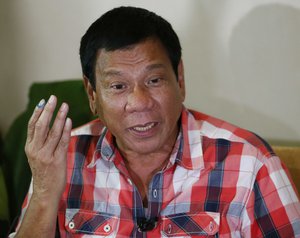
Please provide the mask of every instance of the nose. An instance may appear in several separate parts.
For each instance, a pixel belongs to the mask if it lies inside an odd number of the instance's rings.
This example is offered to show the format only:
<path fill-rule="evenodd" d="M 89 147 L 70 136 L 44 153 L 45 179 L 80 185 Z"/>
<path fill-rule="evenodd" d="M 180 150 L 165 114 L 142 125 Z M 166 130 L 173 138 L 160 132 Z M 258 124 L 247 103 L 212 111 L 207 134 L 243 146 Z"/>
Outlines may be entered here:
<path fill-rule="evenodd" d="M 141 86 L 136 85 L 133 89 L 129 94 L 127 100 L 126 108 L 125 108 L 127 112 L 143 112 L 151 110 L 154 105 L 154 100 L 152 97 L 151 93 L 150 93 L 148 88 Z"/>

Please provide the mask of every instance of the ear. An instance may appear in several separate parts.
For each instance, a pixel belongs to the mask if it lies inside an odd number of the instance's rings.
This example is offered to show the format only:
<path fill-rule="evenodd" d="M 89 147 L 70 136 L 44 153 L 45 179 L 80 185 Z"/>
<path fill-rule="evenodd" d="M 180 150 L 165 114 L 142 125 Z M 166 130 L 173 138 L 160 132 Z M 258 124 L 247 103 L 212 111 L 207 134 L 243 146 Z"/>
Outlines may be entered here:
<path fill-rule="evenodd" d="M 85 88 L 89 101 L 89 105 L 91 110 L 94 115 L 97 115 L 96 98 L 97 98 L 96 93 L 96 92 L 92 86 L 88 78 L 84 75 L 83 74 L 83 79 Z"/>
<path fill-rule="evenodd" d="M 178 65 L 178 70 L 177 68 L 178 76 L 178 82 L 180 90 L 181 95 L 182 97 L 182 101 L 186 100 L 185 99 L 185 87 L 184 72 L 184 68 L 182 59 L 181 59 Z"/>

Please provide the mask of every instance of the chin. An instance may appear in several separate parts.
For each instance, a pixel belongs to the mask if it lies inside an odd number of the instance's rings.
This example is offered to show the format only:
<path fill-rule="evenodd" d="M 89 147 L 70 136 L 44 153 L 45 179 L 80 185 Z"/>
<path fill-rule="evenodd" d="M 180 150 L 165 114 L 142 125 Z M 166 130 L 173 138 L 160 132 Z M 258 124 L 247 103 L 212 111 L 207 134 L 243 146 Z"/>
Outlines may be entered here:
<path fill-rule="evenodd" d="M 147 154 L 154 153 L 160 151 L 160 149 L 158 145 L 150 145 L 146 143 L 141 143 L 136 146 L 132 148 L 133 151 L 139 154 Z"/>

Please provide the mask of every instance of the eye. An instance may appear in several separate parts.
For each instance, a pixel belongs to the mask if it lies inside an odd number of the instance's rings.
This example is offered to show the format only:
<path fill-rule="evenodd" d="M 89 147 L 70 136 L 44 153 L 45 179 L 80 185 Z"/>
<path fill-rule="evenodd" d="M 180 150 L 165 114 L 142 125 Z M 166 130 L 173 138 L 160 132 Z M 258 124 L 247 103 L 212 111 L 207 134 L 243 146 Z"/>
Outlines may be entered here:
<path fill-rule="evenodd" d="M 152 78 L 154 79 L 150 79 L 147 83 L 148 85 L 152 85 L 155 86 L 160 84 L 162 80 L 161 78 Z"/>
<path fill-rule="evenodd" d="M 126 85 L 121 83 L 115 83 L 116 84 L 112 84 L 110 87 L 111 89 L 118 90 L 122 90 L 126 88 Z"/>

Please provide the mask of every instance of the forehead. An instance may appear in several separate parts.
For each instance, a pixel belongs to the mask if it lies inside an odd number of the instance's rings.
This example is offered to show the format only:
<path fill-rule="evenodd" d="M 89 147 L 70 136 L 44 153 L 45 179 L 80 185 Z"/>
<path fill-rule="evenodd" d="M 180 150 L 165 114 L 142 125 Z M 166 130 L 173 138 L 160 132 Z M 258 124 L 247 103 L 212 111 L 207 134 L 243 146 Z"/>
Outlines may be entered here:
<path fill-rule="evenodd" d="M 128 66 L 139 66 L 143 64 L 146 64 L 150 62 L 154 63 L 158 63 L 168 65 L 172 65 L 169 58 L 167 52 L 159 40 L 151 38 L 141 42 L 124 48 L 111 51 L 108 51 L 104 49 L 100 49 L 97 53 L 96 68 L 103 70 L 109 67 Z"/>

